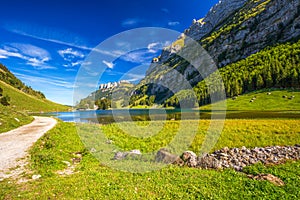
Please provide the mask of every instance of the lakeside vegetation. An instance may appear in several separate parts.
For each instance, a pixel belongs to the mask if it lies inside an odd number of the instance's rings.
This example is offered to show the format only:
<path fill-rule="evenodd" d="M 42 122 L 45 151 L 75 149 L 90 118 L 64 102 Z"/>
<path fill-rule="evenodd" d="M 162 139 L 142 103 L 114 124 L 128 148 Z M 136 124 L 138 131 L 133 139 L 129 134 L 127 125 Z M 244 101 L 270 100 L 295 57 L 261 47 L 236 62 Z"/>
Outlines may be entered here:
<path fill-rule="evenodd" d="M 29 179 L 34 174 L 39 174 L 43 177 L 37 180 L 17 184 L 12 180 L 7 180 L 0 182 L 0 199 L 33 199 L 37 197 L 44 199 L 79 199 L 138 199 L 142 198 L 153 199 L 180 199 L 184 198 L 195 199 L 204 198 L 223 199 L 256 198 L 264 197 L 269 199 L 284 198 L 296 199 L 300 197 L 299 186 L 300 182 L 299 175 L 300 161 L 292 161 L 276 166 L 264 166 L 260 164 L 244 168 L 243 173 L 232 170 L 205 170 L 173 166 L 169 166 L 161 170 L 147 173 L 130 173 L 113 170 L 103 165 L 89 153 L 81 142 L 74 124 L 60 122 L 55 128 L 44 135 L 34 146 L 31 150 L 30 171 L 23 175 L 25 179 Z M 300 142 L 298 120 L 228 120 L 216 148 L 239 146 L 257 146 L 293 144 Z M 270 173 L 284 180 L 285 186 L 276 186 L 267 181 L 258 181 L 247 178 L 247 174 L 260 174 L 263 173 Z M 124 135 L 110 125 L 102 126 L 110 138 L 114 134 L 114 141 L 123 148 L 125 144 Z M 79 153 L 83 159 L 78 163 L 72 175 L 58 175 L 57 171 L 69 168 L 64 161 L 71 162 Z M 133 143 L 129 143 L 125 149 L 131 149 L 138 148 L 138 140 Z M 202 139 L 200 131 L 193 144 L 198 145 Z M 145 144 L 147 150 L 153 149 L 154 140 Z M 115 132 L 110 134 L 112 127 Z M 169 122 L 176 125 L 176 122 Z"/>

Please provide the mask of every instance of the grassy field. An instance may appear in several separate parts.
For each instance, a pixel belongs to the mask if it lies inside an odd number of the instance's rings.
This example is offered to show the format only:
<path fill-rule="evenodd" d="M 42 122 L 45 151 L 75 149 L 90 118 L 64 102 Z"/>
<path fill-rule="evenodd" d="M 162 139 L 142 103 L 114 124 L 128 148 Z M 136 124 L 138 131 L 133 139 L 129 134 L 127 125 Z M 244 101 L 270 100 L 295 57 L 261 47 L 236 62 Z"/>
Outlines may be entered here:
<path fill-rule="evenodd" d="M 300 111 L 300 90 L 281 90 L 275 89 L 273 90 L 269 89 L 267 90 L 262 90 L 253 92 L 239 96 L 235 100 L 231 99 L 227 99 L 227 110 L 231 111 L 231 110 L 254 111 L 278 111 L 287 110 Z M 212 105 L 206 105 L 199 108 L 202 110 L 210 110 Z M 218 102 L 213 106 L 218 110 Z M 288 99 L 292 96 L 295 97 L 292 99 Z M 252 103 L 249 101 L 255 98 Z M 284 95 L 288 98 L 283 98 Z M 272 93 L 269 96 L 268 93 Z"/>
<path fill-rule="evenodd" d="M 300 183 L 300 161 L 292 161 L 276 166 L 264 166 L 260 164 L 245 168 L 243 173 L 230 170 L 219 171 L 195 169 L 183 167 L 169 166 L 160 170 L 147 173 L 131 173 L 114 170 L 104 166 L 88 152 L 82 143 L 78 135 L 74 124 L 61 122 L 37 142 L 31 150 L 30 171 L 22 176 L 29 178 L 34 174 L 43 175 L 39 180 L 16 184 L 13 179 L 0 182 L 0 199 L 121 199 L 240 199 L 286 199 L 299 199 L 300 195 L 299 187 Z M 248 146 L 246 147 L 291 144 L 300 143 L 300 133 L 299 120 L 228 120 L 225 124 L 224 130 L 214 149 L 222 148 L 226 146 L 233 147 Z M 116 145 L 128 150 L 138 148 L 144 152 L 156 149 L 168 142 L 177 130 L 178 126 L 177 121 L 166 124 L 166 128 L 157 134 L 155 139 L 147 138 L 136 140 L 119 130 L 113 125 L 98 126 L 92 128 L 104 130 L 108 138 L 112 139 Z M 247 178 L 247 174 L 259 174 L 262 173 L 270 173 L 280 178 L 285 182 L 285 186 L 276 186 L 269 182 L 254 180 Z M 67 165 L 63 161 L 71 162 L 72 158 L 76 158 L 76 154 L 82 155 L 82 160 L 76 167 L 74 174 L 66 176 L 57 175 L 57 171 L 66 169 Z M 197 151 L 198 145 L 202 143 L 204 131 L 208 125 L 209 121 L 204 121 L 198 132 L 191 149 Z M 145 126 L 144 122 L 139 122 L 138 126 Z M 188 121 L 190 127 L 196 123 Z M 161 140 L 161 145 L 156 141 Z"/>
<path fill-rule="evenodd" d="M 0 105 L 0 133 L 8 131 L 18 127 L 22 125 L 30 123 L 33 119 L 33 117 L 29 116 L 25 113 L 20 111 L 15 111 L 12 109 L 11 108 Z"/>

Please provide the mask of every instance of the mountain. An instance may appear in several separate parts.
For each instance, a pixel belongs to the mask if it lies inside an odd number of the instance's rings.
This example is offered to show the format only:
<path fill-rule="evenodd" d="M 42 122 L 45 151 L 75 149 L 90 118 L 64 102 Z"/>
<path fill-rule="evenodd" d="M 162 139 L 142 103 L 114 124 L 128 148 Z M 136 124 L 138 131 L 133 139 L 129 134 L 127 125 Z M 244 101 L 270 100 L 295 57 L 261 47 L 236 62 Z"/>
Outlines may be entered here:
<path fill-rule="evenodd" d="M 76 106 L 77 109 L 107 109 L 111 107 L 118 108 L 120 108 L 128 106 L 129 99 L 129 95 L 132 91 L 134 85 L 127 81 L 122 80 L 118 82 L 111 82 L 104 84 L 100 84 L 99 89 L 92 93 L 87 97 L 81 100 Z M 113 105 L 110 105 L 113 98 Z M 124 96 L 125 93 L 125 98 Z"/>
<path fill-rule="evenodd" d="M 160 56 L 151 65 L 148 70 L 144 79 L 137 85 L 135 94 L 132 98 L 136 103 L 140 99 L 154 97 L 156 102 L 168 106 L 178 106 L 178 99 L 174 96 L 179 90 L 170 91 L 162 85 L 171 85 L 175 88 L 181 88 L 180 85 L 186 79 L 194 89 L 196 93 L 198 102 L 201 105 L 209 103 L 210 96 L 203 78 L 208 78 L 200 75 L 191 64 L 178 55 L 183 52 L 193 54 L 193 50 L 189 50 L 187 44 L 191 38 L 196 41 L 206 50 L 218 67 L 224 82 L 225 88 L 218 89 L 225 89 L 227 97 L 234 96 L 258 89 L 276 87 L 299 87 L 299 48 L 300 28 L 300 0 L 222 0 L 212 8 L 203 19 L 194 20 L 191 26 L 183 32 L 173 44 L 165 48 Z M 188 98 L 188 94 L 181 90 L 181 98 Z M 184 76 L 180 77 L 175 75 L 178 72 Z M 209 80 L 213 81 L 212 76 Z"/>

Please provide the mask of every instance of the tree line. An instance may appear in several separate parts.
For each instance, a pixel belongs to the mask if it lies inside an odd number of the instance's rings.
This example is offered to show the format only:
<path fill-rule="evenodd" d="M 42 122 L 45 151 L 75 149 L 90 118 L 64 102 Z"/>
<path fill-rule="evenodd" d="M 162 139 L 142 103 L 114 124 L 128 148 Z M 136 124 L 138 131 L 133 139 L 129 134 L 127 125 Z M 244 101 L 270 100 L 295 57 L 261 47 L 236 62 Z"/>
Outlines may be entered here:
<path fill-rule="evenodd" d="M 21 81 L 12 74 L 5 66 L 0 63 L 0 80 L 23 92 L 41 99 L 45 99 L 45 95 L 42 92 L 34 90 L 29 86 L 27 86 Z"/>
<path fill-rule="evenodd" d="M 225 91 L 227 97 L 232 97 L 249 92 L 265 88 L 300 88 L 300 65 L 299 61 L 300 49 L 300 41 L 292 44 L 288 43 L 267 48 L 242 60 L 219 69 L 219 72 L 222 78 L 224 85 L 220 84 L 220 80 L 218 80 L 218 76 L 214 73 L 204 80 L 200 82 L 193 88 L 197 97 L 199 106 L 211 103 L 210 102 L 211 93 L 218 95 L 221 91 Z M 189 99 L 189 93 L 185 91 L 182 91 L 165 101 L 164 106 L 180 107 L 178 100 Z"/>

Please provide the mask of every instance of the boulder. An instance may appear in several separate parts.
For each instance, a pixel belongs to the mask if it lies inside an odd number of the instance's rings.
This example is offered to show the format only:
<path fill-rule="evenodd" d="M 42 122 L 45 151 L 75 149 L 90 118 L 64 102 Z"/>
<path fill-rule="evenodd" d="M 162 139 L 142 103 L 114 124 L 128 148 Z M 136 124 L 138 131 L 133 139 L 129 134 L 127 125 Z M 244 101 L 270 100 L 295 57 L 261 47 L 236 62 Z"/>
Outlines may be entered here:
<path fill-rule="evenodd" d="M 179 156 L 176 155 L 171 153 L 166 149 L 160 149 L 157 153 L 155 159 L 156 162 L 160 162 L 168 164 L 176 164 L 181 165 L 182 161 Z"/>

